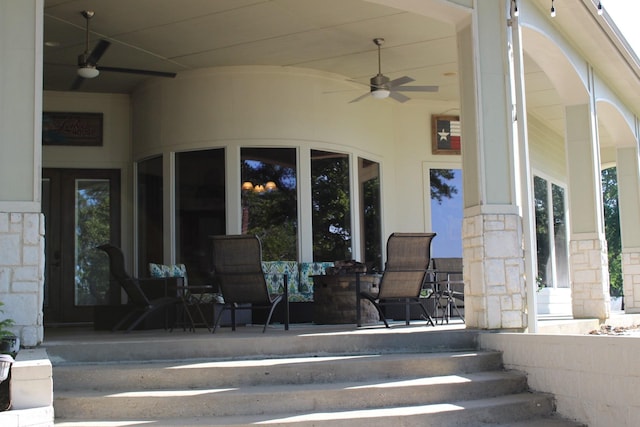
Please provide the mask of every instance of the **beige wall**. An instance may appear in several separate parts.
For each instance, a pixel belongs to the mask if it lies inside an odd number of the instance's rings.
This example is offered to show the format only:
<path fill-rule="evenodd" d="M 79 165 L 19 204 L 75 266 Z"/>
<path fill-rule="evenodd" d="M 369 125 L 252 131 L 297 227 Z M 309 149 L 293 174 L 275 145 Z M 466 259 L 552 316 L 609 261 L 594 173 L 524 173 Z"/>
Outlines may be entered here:
<path fill-rule="evenodd" d="M 59 92 L 45 91 L 43 97 L 43 111 L 62 112 L 98 112 L 103 113 L 103 145 L 99 147 L 80 147 L 44 146 L 42 152 L 42 167 L 47 168 L 78 168 L 121 169 L 121 189 L 122 247 L 126 254 L 132 249 L 133 222 L 133 180 L 132 175 L 133 167 L 131 151 L 131 116 L 130 99 L 129 95 L 73 92 Z"/>
<path fill-rule="evenodd" d="M 104 147 L 68 147 L 48 146 L 43 148 L 43 167 L 122 168 L 123 206 L 123 247 L 131 245 L 133 161 L 157 154 L 225 146 L 235 150 L 242 146 L 290 146 L 305 150 L 312 148 L 344 152 L 381 162 L 382 176 L 384 235 L 397 231 L 427 231 L 431 229 L 429 213 L 428 183 L 424 171 L 431 167 L 461 167 L 461 156 L 431 154 L 431 114 L 456 114 L 455 105 L 417 101 L 400 104 L 390 99 L 381 101 L 366 98 L 355 105 L 348 102 L 368 89 L 347 81 L 342 76 L 305 69 L 258 66 L 203 69 L 180 74 L 176 79 L 152 79 L 138 89 L 131 98 L 125 95 L 60 92 L 44 92 L 44 111 L 104 112 Z M 563 140 L 534 119 L 530 124 L 530 143 L 534 170 L 541 170 L 563 182 L 566 173 Z"/>
<path fill-rule="evenodd" d="M 640 418 L 640 404 L 637 385 L 640 380 L 640 372 L 636 356 L 640 351 L 640 338 L 626 336 L 556 335 L 501 333 L 489 334 L 480 334 L 479 343 L 481 348 L 502 351 L 505 368 L 520 370 L 527 373 L 529 387 L 536 391 L 552 393 L 556 399 L 557 411 L 562 416 L 579 421 L 591 427 L 636 427 Z"/>

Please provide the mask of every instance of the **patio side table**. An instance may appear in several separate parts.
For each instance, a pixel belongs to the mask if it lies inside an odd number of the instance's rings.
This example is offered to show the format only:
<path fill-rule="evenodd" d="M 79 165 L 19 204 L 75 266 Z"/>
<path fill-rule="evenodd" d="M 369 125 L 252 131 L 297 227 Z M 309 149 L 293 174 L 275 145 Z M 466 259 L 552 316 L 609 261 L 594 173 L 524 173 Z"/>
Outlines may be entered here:
<path fill-rule="evenodd" d="M 356 274 L 343 274 L 339 275 L 321 275 L 313 276 L 314 286 L 314 324 L 348 324 L 357 322 L 356 302 Z M 360 274 L 360 282 L 361 290 L 369 292 L 376 293 L 382 275 L 372 274 Z M 360 305 L 363 323 L 378 323 L 379 315 L 376 309 L 369 301 L 362 299 Z"/>

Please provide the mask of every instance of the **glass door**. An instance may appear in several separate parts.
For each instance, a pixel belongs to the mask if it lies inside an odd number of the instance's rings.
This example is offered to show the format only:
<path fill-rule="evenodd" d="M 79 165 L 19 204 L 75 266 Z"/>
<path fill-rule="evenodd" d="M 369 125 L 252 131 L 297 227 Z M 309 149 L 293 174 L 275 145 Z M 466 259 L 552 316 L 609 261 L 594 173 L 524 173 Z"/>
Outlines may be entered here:
<path fill-rule="evenodd" d="M 119 246 L 120 226 L 120 170 L 49 169 L 43 169 L 43 196 L 42 210 L 45 216 L 45 258 L 45 325 L 93 322 L 93 306 L 119 303 L 119 288 L 112 289 L 109 273 L 108 259 L 102 251 L 95 249 L 98 245 L 110 242 Z"/>

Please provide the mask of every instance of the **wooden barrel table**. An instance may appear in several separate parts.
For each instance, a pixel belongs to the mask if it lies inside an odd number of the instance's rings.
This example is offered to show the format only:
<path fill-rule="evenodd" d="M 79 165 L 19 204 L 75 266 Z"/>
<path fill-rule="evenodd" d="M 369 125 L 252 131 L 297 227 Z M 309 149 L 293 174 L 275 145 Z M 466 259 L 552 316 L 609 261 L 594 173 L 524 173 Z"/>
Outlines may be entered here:
<path fill-rule="evenodd" d="M 323 275 L 313 276 L 314 290 L 314 324 L 353 324 L 357 323 L 356 308 L 356 274 L 344 274 L 342 275 Z M 378 323 L 379 315 L 375 307 L 367 300 L 361 298 L 361 323 Z M 381 276 L 374 274 L 361 274 L 360 279 L 361 291 L 377 294 Z"/>

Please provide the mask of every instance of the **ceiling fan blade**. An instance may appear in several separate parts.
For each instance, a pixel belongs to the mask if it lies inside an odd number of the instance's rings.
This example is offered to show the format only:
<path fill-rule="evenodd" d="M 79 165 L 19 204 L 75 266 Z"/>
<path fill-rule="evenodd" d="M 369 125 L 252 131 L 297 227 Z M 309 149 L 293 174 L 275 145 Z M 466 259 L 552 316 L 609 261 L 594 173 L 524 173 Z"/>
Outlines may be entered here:
<path fill-rule="evenodd" d="M 390 81 L 386 84 L 390 87 L 388 88 L 392 88 L 408 83 L 412 82 L 415 80 L 413 78 L 406 76 L 404 76 Z"/>
<path fill-rule="evenodd" d="M 349 103 L 352 103 L 357 102 L 369 96 L 370 96 L 370 92 L 368 92 L 350 101 Z"/>
<path fill-rule="evenodd" d="M 403 103 L 409 100 L 410 100 L 410 98 L 398 92 L 392 91 L 391 91 L 389 95 L 389 97 L 401 103 Z"/>
<path fill-rule="evenodd" d="M 166 72 L 149 70 L 145 70 L 126 68 L 115 67 L 103 66 L 97 66 L 96 68 L 100 71 L 115 72 L 144 75 L 173 78 L 176 76 L 176 73 L 170 72 Z"/>
<path fill-rule="evenodd" d="M 96 65 L 97 63 L 111 44 L 108 40 L 100 39 L 97 44 L 89 55 L 87 59 L 87 63 L 92 65 Z"/>
<path fill-rule="evenodd" d="M 402 86 L 392 89 L 395 91 L 402 92 L 406 91 L 407 92 L 436 92 L 440 89 L 439 88 L 438 86 Z"/>

